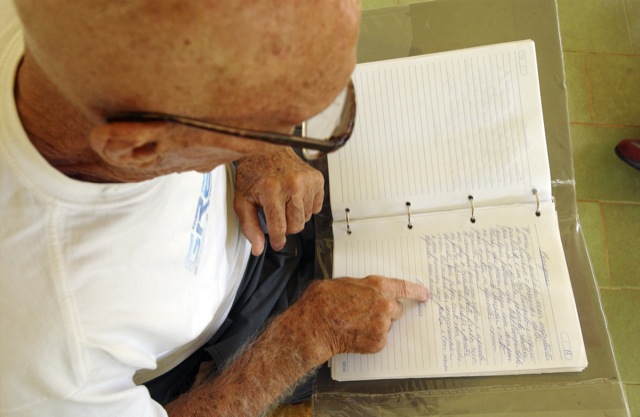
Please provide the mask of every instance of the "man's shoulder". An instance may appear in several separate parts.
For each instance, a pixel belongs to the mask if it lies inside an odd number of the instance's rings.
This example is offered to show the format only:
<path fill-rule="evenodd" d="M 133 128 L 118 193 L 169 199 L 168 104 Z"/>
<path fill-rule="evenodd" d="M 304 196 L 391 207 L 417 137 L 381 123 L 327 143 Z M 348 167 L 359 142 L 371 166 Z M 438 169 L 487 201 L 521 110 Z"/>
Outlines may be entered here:
<path fill-rule="evenodd" d="M 13 0 L 0 0 L 0 48 L 3 48 L 8 40 L 20 34 L 21 34 L 21 26 Z"/>

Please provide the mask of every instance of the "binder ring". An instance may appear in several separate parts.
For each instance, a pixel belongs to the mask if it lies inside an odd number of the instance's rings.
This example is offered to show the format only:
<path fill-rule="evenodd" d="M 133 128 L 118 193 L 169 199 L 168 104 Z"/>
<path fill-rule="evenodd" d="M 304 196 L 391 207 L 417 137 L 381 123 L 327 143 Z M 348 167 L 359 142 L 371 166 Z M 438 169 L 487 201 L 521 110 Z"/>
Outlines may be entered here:
<path fill-rule="evenodd" d="M 535 195 L 537 207 L 536 208 L 535 214 L 539 217 L 541 215 L 540 210 L 540 200 L 538 192 L 536 188 L 532 188 L 532 193 Z"/>
<path fill-rule="evenodd" d="M 470 202 L 471 206 L 471 217 L 470 219 L 471 223 L 475 223 L 476 219 L 475 218 L 475 212 L 474 197 L 471 195 L 469 195 L 468 198 Z"/>
<path fill-rule="evenodd" d="M 408 229 L 412 229 L 413 226 L 411 220 L 411 204 L 410 202 L 406 202 L 407 211 L 408 219 L 408 223 L 407 225 Z"/>
<path fill-rule="evenodd" d="M 350 210 L 349 208 L 345 208 L 346 220 L 347 234 L 349 234 L 350 235 L 352 233 L 350 223 Z"/>

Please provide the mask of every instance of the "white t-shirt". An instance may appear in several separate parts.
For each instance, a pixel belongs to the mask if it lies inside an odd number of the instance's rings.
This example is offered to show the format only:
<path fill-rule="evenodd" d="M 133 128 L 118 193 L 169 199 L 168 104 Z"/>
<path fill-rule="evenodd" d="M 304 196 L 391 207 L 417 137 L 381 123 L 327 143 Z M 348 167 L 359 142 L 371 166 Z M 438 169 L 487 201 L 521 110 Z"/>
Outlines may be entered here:
<path fill-rule="evenodd" d="M 138 417 L 167 415 L 160 405 L 151 400 L 145 387 L 133 383 L 149 379 L 170 369 L 208 340 L 222 323 L 228 313 L 250 253 L 249 243 L 242 236 L 232 207 L 233 187 L 228 167 L 219 167 L 209 174 L 182 173 L 133 184 L 91 184 L 70 179 L 51 167 L 32 145 L 20 123 L 13 96 L 16 70 L 23 53 L 21 29 L 10 1 L 0 1 L 0 417 L 51 416 L 78 417 L 101 416 Z"/>

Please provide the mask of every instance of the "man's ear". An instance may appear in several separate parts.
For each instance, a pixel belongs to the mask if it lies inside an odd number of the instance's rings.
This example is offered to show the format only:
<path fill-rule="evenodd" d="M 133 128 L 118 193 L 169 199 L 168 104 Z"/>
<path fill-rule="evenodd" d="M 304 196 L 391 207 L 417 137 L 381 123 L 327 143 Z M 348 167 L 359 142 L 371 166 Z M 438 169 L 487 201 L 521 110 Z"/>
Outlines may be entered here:
<path fill-rule="evenodd" d="M 120 168 L 147 169 L 157 164 L 161 160 L 165 150 L 163 145 L 166 138 L 166 125 L 162 123 L 150 123 L 119 122 L 100 125 L 93 129 L 90 135 L 90 146 L 101 158 L 109 164 Z"/>

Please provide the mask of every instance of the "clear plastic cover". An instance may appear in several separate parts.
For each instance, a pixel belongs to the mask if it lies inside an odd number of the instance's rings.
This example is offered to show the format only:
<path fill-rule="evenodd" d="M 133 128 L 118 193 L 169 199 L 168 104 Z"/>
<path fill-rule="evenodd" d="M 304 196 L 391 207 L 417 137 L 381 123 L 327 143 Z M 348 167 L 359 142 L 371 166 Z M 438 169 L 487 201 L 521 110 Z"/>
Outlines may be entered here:
<path fill-rule="evenodd" d="M 565 252 L 581 323 L 589 364 L 583 372 L 554 374 L 342 382 L 333 381 L 326 366 L 320 370 L 313 398 L 315 416 L 323 416 L 466 416 L 629 416 L 617 370 L 595 279 L 577 214 L 574 175 L 572 161 L 561 45 L 555 0 L 436 0 L 363 12 L 358 57 L 360 63 L 526 39 L 532 39 L 536 46 L 542 100 L 553 190 Z M 326 278 L 331 277 L 331 256 L 332 252 L 331 219 L 327 185 L 324 210 L 316 218 L 318 264 L 317 273 Z M 326 159 L 314 163 L 326 176 Z"/>

